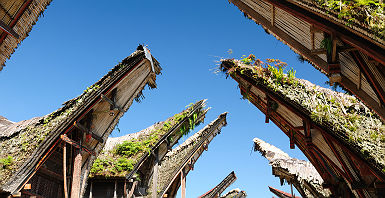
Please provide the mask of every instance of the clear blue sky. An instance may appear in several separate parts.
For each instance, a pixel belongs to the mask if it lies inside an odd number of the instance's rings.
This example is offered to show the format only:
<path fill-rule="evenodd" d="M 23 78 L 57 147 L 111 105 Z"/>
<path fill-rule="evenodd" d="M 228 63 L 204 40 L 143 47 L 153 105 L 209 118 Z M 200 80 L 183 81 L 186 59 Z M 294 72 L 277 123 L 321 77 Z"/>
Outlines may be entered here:
<path fill-rule="evenodd" d="M 293 157 L 306 159 L 298 149 L 290 150 L 288 137 L 273 124 L 265 124 L 263 114 L 246 100 L 242 100 L 236 81 L 214 74 L 216 63 L 221 57 L 232 57 L 236 58 L 253 53 L 259 58 L 279 58 L 297 70 L 297 77 L 307 79 L 322 86 L 327 78 L 310 65 L 298 62 L 296 54 L 252 21 L 246 19 L 240 11 L 226 0 L 164 1 L 129 1 L 125 0 L 103 1 L 86 0 L 82 1 L 68 0 L 64 1 L 54 0 L 34 27 L 30 35 L 19 47 L 0 73 L 0 114 L 13 121 L 18 121 L 48 114 L 60 107 L 63 102 L 81 94 L 86 87 L 94 83 L 120 61 L 134 51 L 138 44 L 147 44 L 163 68 L 162 75 L 157 77 L 158 89 L 144 91 L 145 99 L 140 103 L 134 103 L 120 122 L 121 134 L 115 131 L 112 136 L 119 136 L 138 131 L 179 112 L 189 103 L 202 99 L 208 99 L 208 106 L 213 108 L 208 114 L 205 124 L 216 118 L 221 112 L 229 111 L 228 124 L 209 146 L 209 150 L 203 154 L 187 177 L 187 197 L 197 197 L 212 188 L 233 170 L 239 179 L 227 189 L 238 188 L 245 190 L 250 197 L 273 197 L 268 189 L 268 185 L 291 192 L 288 186 L 280 187 L 279 179 L 272 176 L 267 160 L 258 153 L 252 152 L 252 138 L 258 137 L 282 149 Z M 232 49 L 234 54 L 227 54 L 228 49 Z"/>

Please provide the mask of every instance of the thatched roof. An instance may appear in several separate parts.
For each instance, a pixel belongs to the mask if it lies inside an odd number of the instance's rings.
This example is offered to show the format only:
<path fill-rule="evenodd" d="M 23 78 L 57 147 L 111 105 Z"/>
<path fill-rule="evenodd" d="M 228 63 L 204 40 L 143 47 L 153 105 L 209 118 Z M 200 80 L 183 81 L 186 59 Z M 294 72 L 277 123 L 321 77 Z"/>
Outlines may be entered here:
<path fill-rule="evenodd" d="M 274 188 L 269 186 L 269 190 L 273 193 L 280 198 L 300 198 L 302 197 L 294 196 L 294 197 L 290 194 L 280 190 Z"/>
<path fill-rule="evenodd" d="M 380 1 L 360 1 L 361 5 L 356 1 L 332 1 L 298 0 L 289 1 L 285 0 L 280 1 L 274 0 L 229 0 L 243 12 L 246 17 L 253 20 L 264 28 L 267 33 L 271 34 L 284 44 L 289 46 L 295 53 L 299 54 L 299 60 L 308 62 L 328 77 L 330 83 L 336 83 L 355 95 L 359 98 L 369 107 L 385 120 L 385 75 L 380 66 L 385 64 L 385 41 L 383 36 L 384 30 L 374 32 L 364 26 L 369 23 L 375 26 L 379 24 L 384 28 L 384 20 L 382 19 L 380 23 L 373 23 L 374 20 L 370 13 L 376 13 L 384 7 L 376 5 Z M 384 18 L 384 12 L 376 14 L 376 17 Z M 382 32 L 382 38 L 378 37 L 376 32 Z M 361 15 L 360 17 L 354 16 L 352 9 L 354 13 Z M 349 13 L 349 16 L 339 13 L 340 11 L 344 13 Z M 329 6 L 333 7 L 333 11 L 329 10 Z M 341 20 L 336 16 L 340 14 Z M 369 16 L 364 16 L 364 12 Z"/>
<path fill-rule="evenodd" d="M 180 178 L 176 178 L 181 171 L 185 171 L 186 176 L 189 170 L 184 169 L 187 166 L 193 166 L 200 156 L 205 149 L 215 136 L 220 133 L 222 127 L 227 125 L 226 117 L 227 113 L 224 113 L 220 115 L 219 114 L 218 118 L 190 137 L 184 142 L 180 145 L 171 151 L 167 153 L 165 157 L 160 161 L 159 173 L 157 182 L 158 196 L 163 196 L 169 189 L 171 185 Z M 179 186 L 178 184 L 175 186 Z"/>
<path fill-rule="evenodd" d="M 23 182 L 35 173 L 36 169 L 41 166 L 40 160 L 45 157 L 50 148 L 57 146 L 61 134 L 70 132 L 74 127 L 74 122 L 81 118 L 88 112 L 92 111 L 92 108 L 100 108 L 101 94 L 108 94 L 111 89 L 125 85 L 129 81 L 133 82 L 137 81 L 137 76 L 131 76 L 131 71 L 136 71 L 140 68 L 147 68 L 148 76 L 140 77 L 144 79 L 142 83 L 136 83 L 133 87 L 135 90 L 130 94 L 136 94 L 126 100 L 126 96 L 121 96 L 122 101 L 118 102 L 124 102 L 120 112 L 113 117 L 107 114 L 106 115 L 112 124 L 104 131 L 97 131 L 102 138 L 107 138 L 120 118 L 130 106 L 135 96 L 139 99 L 142 95 L 141 91 L 147 83 L 152 88 L 156 87 L 155 80 L 156 74 L 159 74 L 161 69 L 158 62 L 153 57 L 154 67 L 154 71 L 143 66 L 148 66 L 144 48 L 140 45 L 137 50 L 116 66 L 96 83 L 89 87 L 79 96 L 64 103 L 64 106 L 52 113 L 45 116 L 15 123 L 11 123 L 2 119 L 1 123 L 7 123 L 1 126 L 0 137 L 0 163 L 2 163 L 2 167 L 0 167 L 0 191 L 13 192 L 20 189 Z M 103 145 L 99 143 L 95 143 L 95 153 L 97 154 Z M 5 165 L 4 160 L 7 161 L 11 161 Z M 92 161 L 93 157 L 86 159 Z"/>
<path fill-rule="evenodd" d="M 291 158 L 289 155 L 278 148 L 257 138 L 253 138 L 254 146 L 254 150 L 259 152 L 269 161 L 269 165 L 273 166 L 273 174 L 274 174 L 282 179 L 286 179 L 291 183 L 296 183 L 300 186 L 295 185 L 299 192 L 305 197 L 329 197 L 331 194 L 329 190 L 323 188 L 322 185 L 324 181 L 315 168 L 309 161 L 300 160 L 295 158 Z M 281 175 L 280 172 L 284 172 L 282 173 L 286 175 Z M 275 168 L 280 170 L 276 171 L 275 172 Z"/>
<path fill-rule="evenodd" d="M 3 24 L 0 30 L 0 72 L 5 64 L 6 60 L 10 58 L 11 55 L 22 41 L 27 37 L 33 26 L 37 21 L 39 17 L 50 3 L 53 0 L 1 0 L 0 5 L 2 12 L 0 12 L 1 21 Z"/>
<path fill-rule="evenodd" d="M 223 198 L 243 198 L 247 197 L 247 196 L 246 192 L 241 190 L 237 188 L 232 190 L 231 190 L 225 194 L 220 197 Z"/>
<path fill-rule="evenodd" d="M 204 194 L 198 197 L 201 198 L 213 198 L 217 196 L 222 194 L 226 189 L 229 186 L 234 183 L 237 178 L 234 172 L 233 170 L 232 172 L 216 186 L 209 191 Z"/>
<path fill-rule="evenodd" d="M 297 111 L 311 119 L 311 121 L 326 130 L 344 144 L 354 151 L 380 172 L 385 170 L 385 126 L 382 120 L 378 116 L 355 97 L 318 86 L 306 80 L 298 79 L 293 76 L 293 71 L 290 76 L 278 70 L 277 65 L 284 66 L 282 62 L 272 59 L 268 59 L 266 64 L 262 64 L 258 59 L 256 65 L 246 64 L 239 60 L 222 60 L 221 68 L 234 78 L 238 79 L 244 86 L 248 85 L 256 85 L 272 93 L 276 94 L 286 102 L 295 107 Z M 248 98 L 248 91 L 242 91 L 244 98 Z M 244 82 L 246 78 L 251 81 Z M 267 64 L 271 65 L 266 68 Z M 242 79 L 237 78 L 242 76 Z M 272 109 L 277 108 L 273 106 Z"/>
<path fill-rule="evenodd" d="M 126 176 L 132 172 L 136 172 L 139 167 L 150 154 L 155 151 L 155 150 L 160 143 L 165 140 L 170 142 L 170 147 L 177 143 L 180 138 L 196 126 L 203 122 L 208 109 L 204 109 L 205 104 L 205 100 L 201 100 L 179 113 L 169 118 L 162 122 L 159 122 L 139 132 L 115 138 L 109 138 L 107 141 L 103 151 L 95 161 L 91 170 L 90 178 L 112 178 L 121 177 L 126 178 Z"/>

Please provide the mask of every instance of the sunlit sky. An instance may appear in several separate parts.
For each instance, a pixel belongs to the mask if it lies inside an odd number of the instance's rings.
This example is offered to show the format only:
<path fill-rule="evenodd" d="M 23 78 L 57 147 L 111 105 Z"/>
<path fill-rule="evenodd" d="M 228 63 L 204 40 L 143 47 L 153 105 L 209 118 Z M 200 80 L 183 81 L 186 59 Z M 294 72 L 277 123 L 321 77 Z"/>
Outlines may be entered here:
<path fill-rule="evenodd" d="M 34 27 L 28 38 L 24 40 L 0 73 L 0 114 L 14 122 L 48 114 L 61 107 L 62 103 L 81 94 L 84 90 L 104 75 L 116 64 L 134 51 L 139 44 L 147 44 L 152 54 L 160 63 L 163 70 L 157 80 L 158 88 L 144 91 L 145 99 L 140 103 L 134 103 L 118 124 L 121 132 L 114 131 L 111 136 L 115 137 L 139 131 L 184 109 L 187 104 L 202 99 L 208 99 L 208 106 L 213 108 L 207 114 L 205 125 L 210 122 L 223 112 L 228 111 L 228 124 L 209 146 L 208 151 L 204 152 L 187 177 L 187 197 L 196 197 L 208 191 L 234 170 L 239 179 L 224 192 L 234 188 L 245 190 L 250 197 L 272 197 L 268 185 L 289 192 L 291 188 L 286 185 L 281 188 L 279 179 L 274 177 L 267 160 L 258 153 L 252 151 L 252 138 L 257 137 L 280 148 L 293 157 L 307 159 L 298 149 L 290 150 L 288 137 L 272 123 L 264 124 L 265 115 L 247 101 L 242 99 L 236 82 L 222 74 L 215 74 L 217 62 L 220 58 L 236 58 L 253 53 L 259 58 L 277 58 L 286 62 L 297 71 L 296 76 L 324 86 L 327 78 L 308 64 L 299 62 L 296 54 L 252 21 L 245 18 L 238 8 L 224 0 L 166 1 L 138 1 L 118 0 L 110 1 L 70 0 L 62 1 L 54 0 Z M 203 123 L 194 132 L 204 127 Z M 230 48 L 233 54 L 226 53 Z"/>

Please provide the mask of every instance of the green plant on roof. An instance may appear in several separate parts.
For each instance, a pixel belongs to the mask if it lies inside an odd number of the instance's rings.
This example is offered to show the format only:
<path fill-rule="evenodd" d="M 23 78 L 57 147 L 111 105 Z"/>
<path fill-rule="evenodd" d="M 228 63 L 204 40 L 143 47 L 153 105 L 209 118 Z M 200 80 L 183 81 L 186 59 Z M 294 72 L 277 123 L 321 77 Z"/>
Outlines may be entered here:
<path fill-rule="evenodd" d="M 8 169 L 11 165 L 13 161 L 13 160 L 12 156 L 9 156 L 5 158 L 1 158 L 0 161 L 0 169 Z"/>
<path fill-rule="evenodd" d="M 383 1 L 377 0 L 312 0 L 322 7 L 330 11 L 334 12 L 338 14 L 338 18 L 346 20 L 346 25 L 350 26 L 355 23 L 359 23 L 364 24 L 370 28 L 375 34 L 381 38 L 385 38 L 385 24 L 384 5 Z"/>

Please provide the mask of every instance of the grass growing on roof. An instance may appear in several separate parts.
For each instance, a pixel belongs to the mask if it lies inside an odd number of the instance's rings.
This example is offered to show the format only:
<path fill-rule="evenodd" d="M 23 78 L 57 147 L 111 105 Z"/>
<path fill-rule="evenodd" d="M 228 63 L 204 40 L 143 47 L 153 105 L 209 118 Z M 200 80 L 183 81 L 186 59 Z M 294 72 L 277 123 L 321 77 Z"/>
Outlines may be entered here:
<path fill-rule="evenodd" d="M 311 0 L 323 8 L 332 13 L 336 14 L 338 18 L 346 20 L 346 25 L 350 26 L 353 24 L 363 24 L 375 33 L 379 37 L 384 40 L 385 36 L 385 15 L 384 10 L 385 4 L 379 0 L 318 0 Z"/>
<path fill-rule="evenodd" d="M 380 170 L 385 167 L 385 127 L 384 123 L 378 116 L 355 97 L 317 86 L 305 80 L 295 78 L 295 73 L 294 69 L 286 70 L 287 64 L 276 59 L 267 59 L 265 63 L 251 55 L 245 60 L 243 56 L 240 61 L 232 59 L 222 60 L 221 68 L 226 74 L 236 78 L 239 74 L 253 79 L 254 82 L 280 95 L 284 98 L 302 107 L 314 122 L 329 129 L 339 137 L 343 139 L 362 153 L 364 157 L 381 166 Z M 249 100 L 250 94 L 243 92 L 243 94 Z M 228 65 L 225 68 L 223 64 Z"/>
<path fill-rule="evenodd" d="M 112 150 L 103 152 L 95 161 L 91 169 L 90 177 L 102 176 L 105 177 L 123 177 L 130 173 L 138 161 L 143 155 L 150 154 L 152 148 L 159 140 L 164 135 L 171 129 L 183 121 L 182 126 L 178 130 L 176 134 L 169 136 L 170 138 L 180 137 L 188 134 L 189 131 L 202 122 L 198 118 L 204 111 L 202 108 L 192 114 L 193 109 L 193 105 L 189 105 L 187 109 L 181 113 L 177 114 L 163 122 L 158 123 L 150 133 L 146 134 L 142 134 L 138 137 L 133 139 L 124 141 L 121 143 L 116 145 Z"/>

